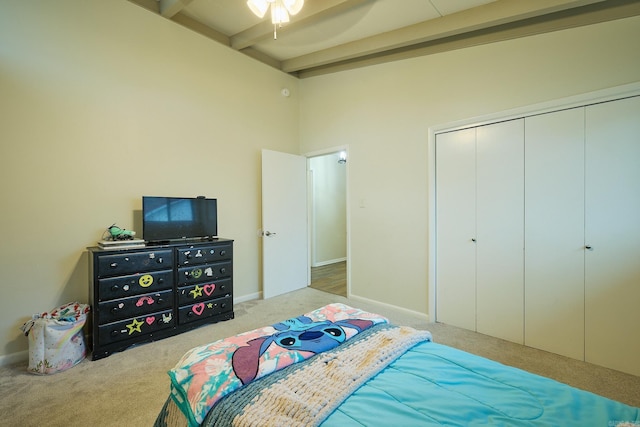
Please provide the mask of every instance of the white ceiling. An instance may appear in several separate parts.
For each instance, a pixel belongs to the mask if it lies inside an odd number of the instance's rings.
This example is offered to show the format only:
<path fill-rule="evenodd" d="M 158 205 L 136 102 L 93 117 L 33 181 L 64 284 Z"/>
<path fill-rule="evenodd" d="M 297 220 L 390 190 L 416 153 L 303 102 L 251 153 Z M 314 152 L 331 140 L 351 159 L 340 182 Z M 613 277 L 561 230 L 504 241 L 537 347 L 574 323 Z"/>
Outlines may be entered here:
<path fill-rule="evenodd" d="M 246 5 L 246 0 L 129 0 L 147 9 L 292 75 L 304 77 L 439 51 L 501 40 L 640 14 L 640 0 L 337 0 L 306 0 L 301 12 L 291 18 L 291 22 L 277 29 L 277 39 L 274 39 L 274 27 L 270 21 L 269 13 L 262 19 L 255 16 Z"/>

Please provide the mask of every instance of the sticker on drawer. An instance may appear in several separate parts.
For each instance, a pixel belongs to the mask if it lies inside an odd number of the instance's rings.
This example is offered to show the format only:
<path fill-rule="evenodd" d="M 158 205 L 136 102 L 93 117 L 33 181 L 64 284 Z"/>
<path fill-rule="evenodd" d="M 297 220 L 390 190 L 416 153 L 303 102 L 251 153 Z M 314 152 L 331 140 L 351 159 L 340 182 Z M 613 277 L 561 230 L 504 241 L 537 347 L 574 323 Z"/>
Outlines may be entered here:
<path fill-rule="evenodd" d="M 98 326 L 101 343 L 106 343 L 119 341 L 154 332 L 159 330 L 168 328 L 173 326 L 175 322 L 172 310 L 162 312 L 158 312 L 132 318 L 122 321 Z"/>
<path fill-rule="evenodd" d="M 185 323 L 212 316 L 227 312 L 232 310 L 232 297 L 229 295 L 222 298 L 201 302 L 188 306 L 179 308 L 179 323 Z"/>

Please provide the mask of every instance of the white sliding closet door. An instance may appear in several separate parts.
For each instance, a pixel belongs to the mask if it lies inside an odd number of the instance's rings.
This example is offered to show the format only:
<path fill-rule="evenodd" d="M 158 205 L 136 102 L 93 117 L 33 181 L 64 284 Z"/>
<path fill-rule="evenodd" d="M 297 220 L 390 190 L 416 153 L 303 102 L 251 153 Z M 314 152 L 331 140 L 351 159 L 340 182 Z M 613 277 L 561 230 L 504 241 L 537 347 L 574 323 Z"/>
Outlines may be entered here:
<path fill-rule="evenodd" d="M 523 342 L 523 218 L 524 140 L 523 119 L 440 134 L 436 138 L 436 320 L 442 322 L 517 342 Z"/>
<path fill-rule="evenodd" d="M 584 128 L 584 107 L 529 117 L 525 119 L 526 160 L 525 167 L 525 341 L 526 345 L 581 360 L 584 359 Z"/>
<path fill-rule="evenodd" d="M 586 329 L 585 360 L 590 362 L 640 376 L 640 96 L 586 107 L 586 245 L 592 248 L 585 253 L 586 263 L 585 275 L 586 279 Z"/>
<path fill-rule="evenodd" d="M 475 226 L 476 197 L 475 193 L 476 155 L 476 129 L 467 129 L 437 135 L 436 140 L 436 299 L 436 320 L 445 323 L 475 331 L 475 302 L 476 298 L 475 267 Z"/>
<path fill-rule="evenodd" d="M 478 127 L 476 136 L 477 158 L 476 178 L 477 194 L 477 239 L 476 243 L 477 257 L 476 284 L 476 331 L 518 343 L 523 343 L 524 292 L 523 287 L 524 211 L 524 119 L 519 119 Z"/>

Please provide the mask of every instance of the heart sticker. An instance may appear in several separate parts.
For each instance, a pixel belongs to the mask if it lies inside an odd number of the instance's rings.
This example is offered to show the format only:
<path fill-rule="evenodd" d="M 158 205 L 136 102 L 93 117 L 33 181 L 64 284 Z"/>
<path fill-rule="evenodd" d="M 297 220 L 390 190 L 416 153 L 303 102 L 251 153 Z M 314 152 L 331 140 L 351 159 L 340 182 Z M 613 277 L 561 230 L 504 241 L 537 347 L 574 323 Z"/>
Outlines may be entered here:
<path fill-rule="evenodd" d="M 209 296 L 214 292 L 216 285 L 214 284 L 207 284 L 203 286 L 204 293 L 208 296 Z"/>
<path fill-rule="evenodd" d="M 192 307 L 192 311 L 199 316 L 203 313 L 205 307 L 203 302 L 198 304 L 196 304 Z"/>
<path fill-rule="evenodd" d="M 147 318 L 145 320 L 148 325 L 152 325 L 155 321 L 155 317 L 153 316 L 149 317 L 145 317 Z"/>

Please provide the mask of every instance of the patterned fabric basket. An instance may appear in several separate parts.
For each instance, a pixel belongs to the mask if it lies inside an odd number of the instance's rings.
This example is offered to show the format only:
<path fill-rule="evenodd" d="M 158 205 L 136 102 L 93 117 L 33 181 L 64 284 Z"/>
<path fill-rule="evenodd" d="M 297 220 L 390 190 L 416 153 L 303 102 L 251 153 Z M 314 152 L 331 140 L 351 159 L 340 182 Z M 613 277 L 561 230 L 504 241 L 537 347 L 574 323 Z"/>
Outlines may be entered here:
<path fill-rule="evenodd" d="M 28 371 L 35 374 L 52 374 L 66 370 L 74 366 L 84 359 L 86 355 L 86 348 L 82 329 L 86 321 L 86 315 L 90 309 L 88 305 L 75 302 L 63 305 L 47 313 L 36 314 L 21 327 L 22 331 L 29 339 L 29 362 Z"/>

